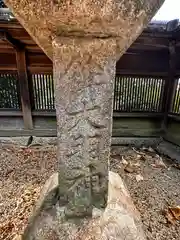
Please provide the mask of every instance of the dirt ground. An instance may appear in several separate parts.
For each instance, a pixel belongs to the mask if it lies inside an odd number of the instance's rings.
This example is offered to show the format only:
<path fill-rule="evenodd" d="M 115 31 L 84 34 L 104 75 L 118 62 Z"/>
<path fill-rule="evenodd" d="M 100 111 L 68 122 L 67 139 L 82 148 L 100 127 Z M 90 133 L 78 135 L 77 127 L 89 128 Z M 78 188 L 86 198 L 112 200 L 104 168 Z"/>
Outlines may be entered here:
<path fill-rule="evenodd" d="M 22 148 L 18 146 L 14 145 L 0 145 L 0 240 L 15 240 L 17 236 L 21 234 L 23 230 L 26 225 L 35 203 L 45 182 L 57 168 L 56 153 L 55 147 L 51 146 L 44 146 L 37 148 Z"/>
<path fill-rule="evenodd" d="M 158 156 L 156 152 L 151 149 L 133 149 L 129 147 L 117 147 L 112 149 L 111 169 L 120 174 L 128 188 L 135 204 L 141 214 L 144 227 L 148 240 L 180 240 L 180 216 L 179 212 L 175 216 L 169 211 L 169 207 L 175 207 L 180 206 L 180 166 L 174 164 L 168 158 Z M 43 146 L 27 148 L 16 145 L 1 144 L 0 147 L 0 240 L 16 240 L 18 236 L 22 233 L 32 212 L 33 207 L 47 178 L 57 169 L 56 150 L 56 146 Z M 179 208 L 174 209 L 179 210 Z"/>
<path fill-rule="evenodd" d="M 133 149 L 128 147 L 119 147 L 112 150 L 112 154 L 111 167 L 113 171 L 118 172 L 123 179 L 139 212 L 140 212 L 144 227 L 145 232 L 148 240 L 180 240 L 180 217 L 180 194 L 180 165 L 173 162 L 168 158 L 159 156 L 152 148 Z M 177 211 L 177 219 L 172 218 L 171 211 L 169 214 L 169 208 L 174 206 Z"/>

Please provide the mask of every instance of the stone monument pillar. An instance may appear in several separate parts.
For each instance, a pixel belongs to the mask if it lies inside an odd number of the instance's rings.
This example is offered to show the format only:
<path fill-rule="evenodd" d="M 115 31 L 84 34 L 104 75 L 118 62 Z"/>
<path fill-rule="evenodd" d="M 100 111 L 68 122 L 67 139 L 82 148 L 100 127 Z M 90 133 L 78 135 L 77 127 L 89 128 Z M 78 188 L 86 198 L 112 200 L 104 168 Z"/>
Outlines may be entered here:
<path fill-rule="evenodd" d="M 54 69 L 54 74 L 57 122 L 58 152 L 57 156 L 59 161 L 58 180 L 50 177 L 50 182 L 46 184 L 46 191 L 41 199 L 35 214 L 24 235 L 24 240 L 46 240 L 50 239 L 67 240 L 104 240 L 113 238 L 119 240 L 127 239 L 132 240 L 145 240 L 139 222 L 140 218 L 120 178 L 110 173 L 108 178 L 108 164 L 110 152 L 112 121 L 113 82 L 115 77 L 116 62 L 139 35 L 165 0 L 5 0 L 6 4 L 11 8 L 15 16 L 52 61 Z M 105 211 L 97 210 L 102 213 L 94 219 L 93 208 L 100 209 L 105 208 Z"/>
<path fill-rule="evenodd" d="M 69 37 L 64 38 L 58 37 L 53 40 L 53 59 L 55 86 L 56 108 L 58 127 L 58 146 L 59 174 L 59 184 L 60 202 L 66 202 L 67 210 L 67 215 L 72 216 L 76 215 L 80 216 L 91 215 L 93 206 L 100 208 L 105 207 L 107 201 L 108 179 L 108 164 L 110 152 L 112 122 L 113 100 L 113 85 L 115 76 L 116 56 L 116 41 L 111 38 L 106 39 Z"/>

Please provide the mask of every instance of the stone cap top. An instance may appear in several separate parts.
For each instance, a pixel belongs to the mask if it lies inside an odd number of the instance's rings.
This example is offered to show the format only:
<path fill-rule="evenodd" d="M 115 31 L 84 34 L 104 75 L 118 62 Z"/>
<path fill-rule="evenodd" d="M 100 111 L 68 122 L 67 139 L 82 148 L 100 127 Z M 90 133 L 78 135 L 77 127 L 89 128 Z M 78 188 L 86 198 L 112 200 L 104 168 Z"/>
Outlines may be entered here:
<path fill-rule="evenodd" d="M 180 24 L 179 19 L 174 19 L 169 21 L 159 20 L 154 20 L 150 21 L 150 22 L 145 29 L 145 31 L 150 32 L 169 32 L 176 31 L 180 26 Z M 2 0 L 0 0 L 0 21 L 17 21 L 12 12 L 9 8 L 8 9 Z"/>
<path fill-rule="evenodd" d="M 118 38 L 117 43 L 123 51 L 135 40 L 142 30 L 154 15 L 164 1 L 165 0 L 95 0 L 40 0 L 5 0 L 5 4 L 12 10 L 15 16 L 34 39 L 38 45 L 42 48 L 47 55 L 52 59 L 52 45 L 51 43 L 54 36 L 72 37 Z"/>

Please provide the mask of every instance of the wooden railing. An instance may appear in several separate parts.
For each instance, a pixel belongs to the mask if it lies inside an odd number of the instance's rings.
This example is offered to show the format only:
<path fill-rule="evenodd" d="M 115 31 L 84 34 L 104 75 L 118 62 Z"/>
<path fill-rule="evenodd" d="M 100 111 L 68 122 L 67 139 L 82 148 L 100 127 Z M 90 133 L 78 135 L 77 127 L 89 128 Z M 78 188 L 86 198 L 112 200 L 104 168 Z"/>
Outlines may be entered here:
<path fill-rule="evenodd" d="M 167 95 L 167 90 L 169 90 L 164 87 L 167 85 L 168 79 L 160 77 L 156 77 L 128 76 L 129 75 L 122 76 L 116 75 L 115 81 L 114 94 L 114 100 L 113 111 L 121 113 L 142 113 L 146 114 L 148 113 L 156 115 L 156 114 L 163 113 L 163 100 Z M 27 89 L 30 96 L 30 100 L 29 101 L 31 105 L 30 107 L 31 111 L 48 112 L 55 111 L 55 105 L 54 88 L 53 73 L 28 73 L 28 82 Z M 22 109 L 20 101 L 21 97 L 21 84 L 23 86 L 23 82 L 19 78 L 18 72 L 14 71 L 0 71 L 0 110 L 8 109 L 12 109 L 15 111 Z M 170 99 L 171 105 L 170 110 L 169 108 L 168 113 L 173 114 L 180 114 L 180 80 L 175 78 L 176 83 L 172 95 L 171 93 L 172 98 Z"/>

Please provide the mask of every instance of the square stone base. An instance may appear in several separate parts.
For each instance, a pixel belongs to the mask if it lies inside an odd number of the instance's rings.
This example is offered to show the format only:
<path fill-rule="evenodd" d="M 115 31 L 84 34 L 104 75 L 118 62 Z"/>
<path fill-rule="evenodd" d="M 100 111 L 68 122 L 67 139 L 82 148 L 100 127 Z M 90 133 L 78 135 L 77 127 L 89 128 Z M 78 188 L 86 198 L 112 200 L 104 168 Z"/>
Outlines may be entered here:
<path fill-rule="evenodd" d="M 30 219 L 30 223 L 25 231 L 23 238 L 25 240 L 97 240 L 105 240 L 110 239 L 125 240 L 145 240 L 139 213 L 136 209 L 127 190 L 118 174 L 109 171 L 109 180 L 108 201 L 106 209 L 101 209 L 93 208 L 92 217 L 76 218 L 67 219 L 64 213 L 64 207 L 60 207 L 57 199 L 58 179 L 58 174 L 54 174 L 46 183 L 39 201 L 36 206 L 34 216 Z"/>

